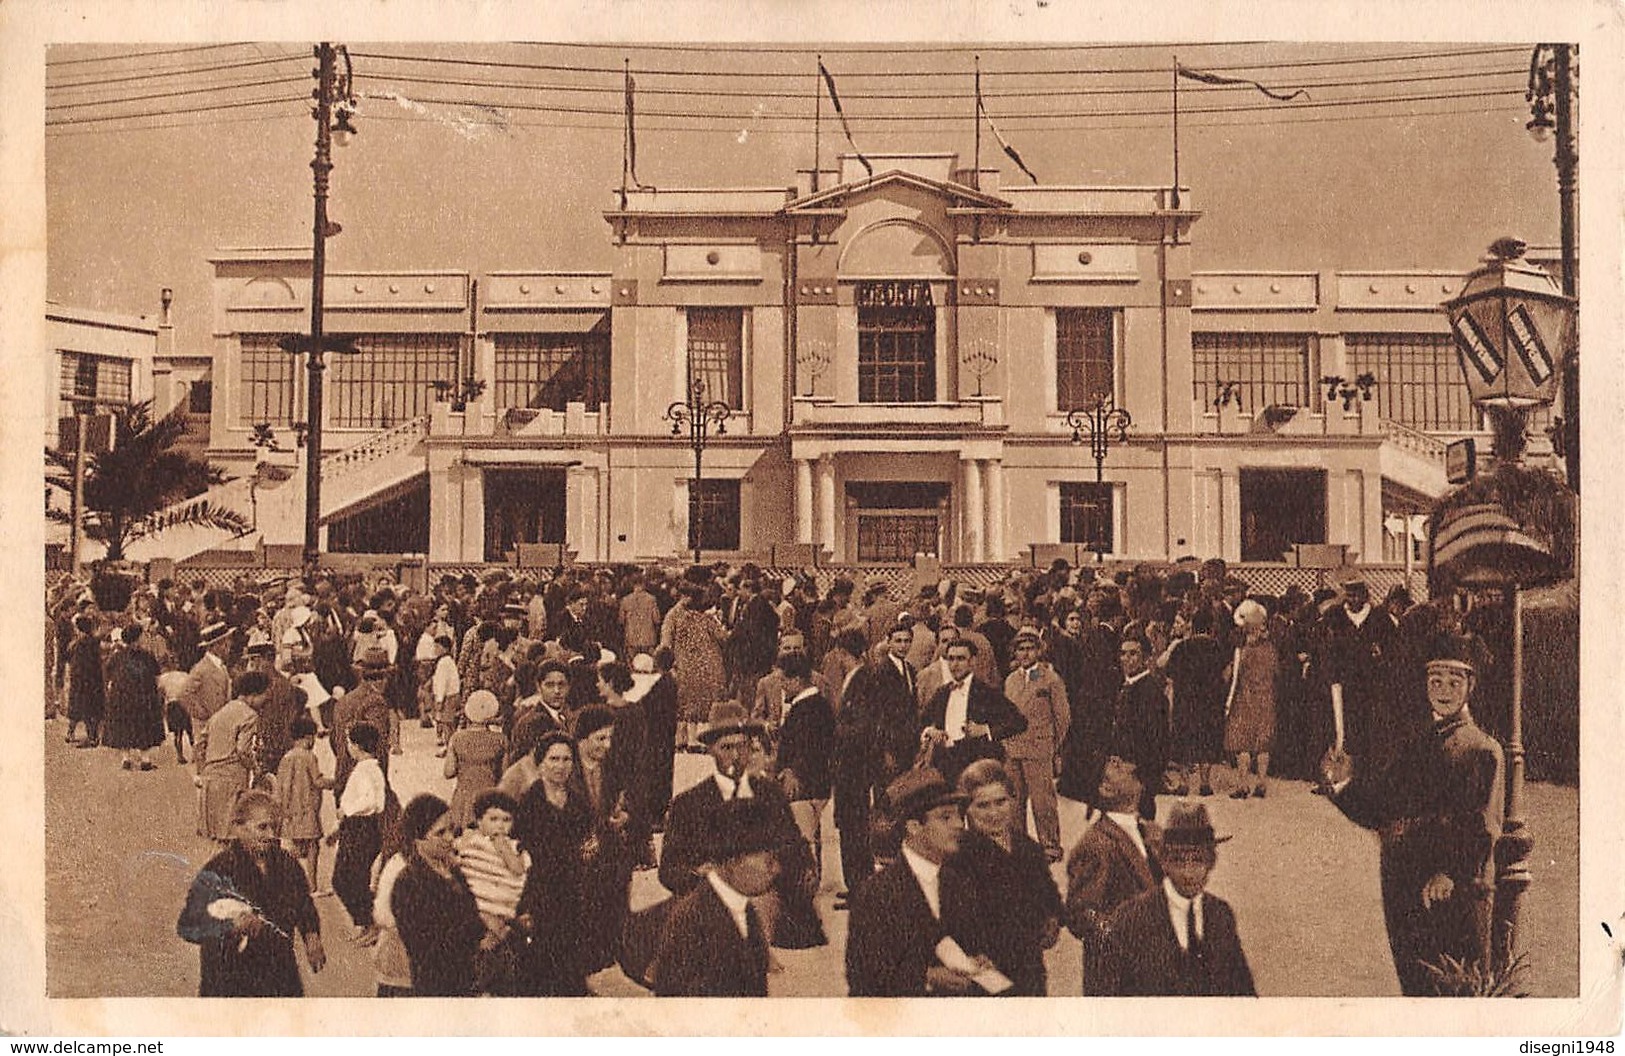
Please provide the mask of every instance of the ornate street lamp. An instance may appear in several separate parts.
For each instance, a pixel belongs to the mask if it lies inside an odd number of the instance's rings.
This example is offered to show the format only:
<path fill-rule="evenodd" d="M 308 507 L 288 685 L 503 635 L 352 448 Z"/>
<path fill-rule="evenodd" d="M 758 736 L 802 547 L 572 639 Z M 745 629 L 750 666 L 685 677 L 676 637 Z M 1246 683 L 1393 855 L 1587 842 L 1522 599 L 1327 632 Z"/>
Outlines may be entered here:
<path fill-rule="evenodd" d="M 1095 465 L 1097 490 L 1103 483 L 1103 464 L 1111 444 L 1125 442 L 1132 423 L 1131 415 L 1126 410 L 1114 407 L 1110 395 L 1097 395 L 1088 406 L 1069 411 L 1065 420 L 1072 428 L 1072 443 L 1081 444 L 1087 438 Z M 1105 548 L 1104 533 L 1097 530 L 1093 535 L 1092 548 L 1095 552 L 1097 565 L 1103 561 Z"/>
<path fill-rule="evenodd" d="M 1507 782 L 1503 831 L 1496 848 L 1497 877 L 1492 945 L 1493 964 L 1501 969 L 1515 962 L 1521 899 L 1531 880 L 1529 862 L 1533 844 L 1522 813 L 1525 757 L 1522 722 L 1523 590 L 1567 578 L 1574 562 L 1575 495 L 1554 475 L 1521 463 L 1529 411 L 1552 403 L 1558 383 L 1556 354 L 1572 339 L 1576 313 L 1575 300 L 1562 294 L 1547 272 L 1522 260 L 1524 242 L 1507 237 L 1493 244 L 1481 267 L 1469 275 L 1460 294 L 1445 304 L 1472 400 L 1492 421 L 1496 459 L 1494 471 L 1442 497 L 1431 518 L 1430 587 L 1498 588 L 1509 594 L 1512 660 Z"/>
<path fill-rule="evenodd" d="M 696 375 L 691 380 L 686 401 L 672 402 L 663 417 L 672 422 L 672 436 L 680 436 L 686 425 L 694 458 L 694 473 L 690 489 L 690 526 L 694 563 L 700 564 L 703 538 L 703 501 L 700 493 L 702 478 L 702 459 L 712 425 L 718 437 L 726 434 L 725 422 L 732 416 L 732 410 L 724 401 L 706 401 L 704 379 Z"/>

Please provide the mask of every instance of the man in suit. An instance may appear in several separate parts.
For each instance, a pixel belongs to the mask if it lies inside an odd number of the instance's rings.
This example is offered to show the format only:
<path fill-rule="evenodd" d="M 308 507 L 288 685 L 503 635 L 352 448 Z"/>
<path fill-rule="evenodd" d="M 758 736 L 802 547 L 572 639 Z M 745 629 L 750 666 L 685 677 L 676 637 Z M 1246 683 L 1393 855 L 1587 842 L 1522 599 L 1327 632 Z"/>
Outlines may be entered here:
<path fill-rule="evenodd" d="M 885 804 L 885 791 L 892 781 L 911 766 L 919 749 L 919 725 L 915 691 L 917 673 L 905 658 L 913 642 L 913 625 L 901 621 L 888 631 L 883 652 L 854 672 L 848 682 L 838 717 L 833 784 L 844 880 L 848 891 L 837 896 L 836 909 L 847 909 L 846 895 L 874 871 L 876 852 L 884 856 L 886 839 L 875 840 L 871 829 L 872 810 Z"/>
<path fill-rule="evenodd" d="M 1140 815 L 1150 821 L 1156 818 L 1155 795 L 1161 790 L 1168 754 L 1169 730 L 1168 702 L 1162 684 L 1150 669 L 1150 646 L 1144 638 L 1127 637 L 1120 644 L 1120 664 L 1124 680 L 1118 692 L 1107 746 L 1109 753 L 1134 762 L 1142 785 L 1139 805 Z"/>
<path fill-rule="evenodd" d="M 945 652 L 952 680 L 939 689 L 921 715 L 925 728 L 920 737 L 933 746 L 933 763 L 950 782 L 956 782 L 964 767 L 981 758 L 1004 759 L 1004 740 L 1026 731 L 1029 721 L 1002 692 L 973 677 L 973 662 L 978 647 L 963 636 L 948 646 Z"/>
<path fill-rule="evenodd" d="M 260 709 L 258 722 L 259 774 L 274 778 L 283 755 L 292 747 L 293 740 L 289 727 L 294 718 L 305 713 L 307 693 L 296 686 L 275 667 L 276 647 L 273 642 L 263 642 L 247 648 L 248 670 L 264 673 L 268 680 L 265 704 Z"/>
<path fill-rule="evenodd" d="M 231 677 L 226 663 L 232 647 L 232 628 L 223 621 L 216 621 L 201 629 L 198 640 L 205 653 L 191 669 L 189 679 L 182 696 L 182 703 L 192 722 L 193 730 L 201 730 L 231 697 Z"/>
<path fill-rule="evenodd" d="M 1428 966 L 1443 969 L 1445 955 L 1470 966 L 1488 961 L 1494 890 L 1494 845 L 1502 829 L 1504 759 L 1501 746 L 1475 724 L 1468 703 L 1477 678 L 1471 641 L 1447 633 L 1436 638 L 1427 663 L 1427 697 L 1435 728 L 1413 736 L 1386 767 L 1365 765 L 1334 749 L 1322 762 L 1322 776 L 1332 789 L 1331 801 L 1352 821 L 1380 835 L 1380 871 L 1384 916 L 1397 975 L 1405 996 L 1439 995 L 1439 978 Z"/>
<path fill-rule="evenodd" d="M 1106 761 L 1100 787 L 1093 800 L 1103 812 L 1074 848 L 1067 861 L 1066 924 L 1083 945 L 1083 992 L 1086 996 L 1102 994 L 1103 960 L 1111 916 L 1118 907 L 1162 881 L 1162 871 L 1154 853 L 1162 831 L 1152 822 L 1137 816 L 1142 785 L 1133 762 L 1113 756 Z"/>
<path fill-rule="evenodd" d="M 940 954 L 944 940 L 951 939 L 979 968 L 992 966 L 981 954 L 975 889 L 945 861 L 958 849 L 964 832 L 962 811 L 966 797 L 953 792 L 940 773 L 928 767 L 907 771 L 892 784 L 887 793 L 902 832 L 900 857 L 853 892 L 850 927 L 845 953 L 845 971 L 851 997 L 967 996 L 986 993 L 967 972 L 946 966 Z"/>
<path fill-rule="evenodd" d="M 830 797 L 836 720 L 829 701 L 815 683 L 810 660 L 804 652 L 790 652 L 779 657 L 776 666 L 782 684 L 784 701 L 780 720 L 778 756 L 778 779 L 789 800 L 798 829 L 809 845 L 816 876 L 821 862 L 821 815 Z"/>
<path fill-rule="evenodd" d="M 751 777 L 755 739 L 763 736 L 766 730 L 733 701 L 715 703 L 699 738 L 707 747 L 715 766 L 715 773 L 672 799 L 658 871 L 660 882 L 676 895 L 686 894 L 701 882 L 704 873 L 718 862 L 712 819 L 723 802 L 738 799 L 761 799 L 762 808 L 777 824 L 785 846 L 802 844 L 787 797 L 776 782 Z M 804 881 L 803 873 L 810 870 L 810 859 L 805 855 L 784 855 L 781 884 Z"/>
<path fill-rule="evenodd" d="M 1068 695 L 1072 720 L 1064 752 L 1065 758 L 1058 789 L 1061 794 L 1096 807 L 1090 802 L 1098 787 L 1103 763 L 1108 751 L 1117 695 L 1122 679 L 1118 664 L 1120 641 L 1121 608 L 1116 595 L 1094 589 L 1087 597 L 1083 614 L 1086 620 L 1079 628 L 1079 661 L 1083 674 L 1078 693 Z M 1148 782 L 1151 776 L 1142 774 Z"/>
<path fill-rule="evenodd" d="M 1165 874 L 1161 884 L 1134 897 L 1113 914 L 1103 956 L 1100 994 L 1112 996 L 1256 996 L 1252 975 L 1237 932 L 1234 914 L 1229 904 L 1204 890 L 1217 859 L 1216 846 L 1228 838 L 1215 836 L 1205 804 L 1179 805 L 1173 808 L 1156 853 Z"/>
<path fill-rule="evenodd" d="M 355 689 L 347 693 L 336 703 L 330 731 L 330 743 L 335 757 L 334 792 L 336 802 L 341 796 L 356 762 L 349 751 L 349 732 L 355 725 L 367 724 L 380 731 L 387 731 L 390 711 L 384 693 L 384 686 L 394 668 L 383 647 L 369 647 L 354 665 L 360 681 Z M 390 753 L 383 751 L 376 758 L 387 780 Z"/>
<path fill-rule="evenodd" d="M 525 660 L 515 669 L 516 692 L 523 692 L 527 686 L 533 686 L 535 692 L 517 699 L 510 740 L 504 759 L 504 767 L 510 766 L 520 757 L 533 750 L 543 737 L 552 731 L 567 730 L 565 706 L 570 687 L 570 676 L 566 665 L 556 660 L 545 660 L 539 666 Z"/>
<path fill-rule="evenodd" d="M 1368 586 L 1363 579 L 1351 578 L 1341 584 L 1345 600 L 1322 616 L 1321 650 L 1317 667 L 1320 676 L 1314 733 L 1317 753 L 1333 747 L 1343 747 L 1351 756 L 1371 762 L 1379 755 L 1391 758 L 1395 746 L 1389 743 L 1384 715 L 1389 689 L 1390 654 L 1396 642 L 1396 624 L 1385 612 L 1371 605 Z M 1340 699 L 1344 739 L 1342 746 L 1335 743 L 1337 727 L 1335 710 Z M 1328 789 L 1322 784 L 1317 790 L 1323 795 Z"/>
<path fill-rule="evenodd" d="M 765 799 L 753 798 L 719 802 L 712 816 L 711 854 L 716 858 L 715 867 L 671 908 L 652 971 L 655 996 L 720 997 L 767 997 L 768 943 L 758 911 L 751 900 L 768 894 L 780 872 L 778 857 L 784 835 Z"/>
<path fill-rule="evenodd" d="M 1016 817 L 1024 826 L 1028 804 L 1031 800 L 1037 837 L 1052 863 L 1062 858 L 1059 818 L 1055 782 L 1061 762 L 1060 749 L 1071 719 L 1065 685 L 1051 666 L 1040 660 L 1042 645 L 1038 629 L 1028 626 L 1017 631 L 1011 645 L 1016 665 L 1005 681 L 1005 695 L 1027 720 L 1027 730 L 1006 740 L 1007 770 L 1016 783 Z"/>

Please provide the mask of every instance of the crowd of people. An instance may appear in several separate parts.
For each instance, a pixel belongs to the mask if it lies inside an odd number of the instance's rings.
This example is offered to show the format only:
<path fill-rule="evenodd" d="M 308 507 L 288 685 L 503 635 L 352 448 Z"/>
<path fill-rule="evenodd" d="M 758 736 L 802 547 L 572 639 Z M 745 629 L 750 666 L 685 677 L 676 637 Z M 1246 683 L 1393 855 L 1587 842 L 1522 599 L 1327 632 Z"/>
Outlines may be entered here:
<path fill-rule="evenodd" d="M 1250 994 L 1254 990 L 1229 906 L 1203 889 L 1224 837 L 1215 835 L 1203 797 L 1270 795 L 1272 774 L 1313 780 L 1346 814 L 1370 827 L 1393 826 L 1374 806 L 1375 777 L 1414 759 L 1430 738 L 1430 658 L 1458 615 L 1443 603 L 1413 606 L 1403 588 L 1374 604 L 1363 580 L 1311 594 L 1254 593 L 1216 560 L 1097 575 L 1061 562 L 975 590 L 947 579 L 908 592 L 838 576 L 823 591 L 812 573 L 779 578 L 754 567 L 563 569 L 543 577 L 494 570 L 411 590 L 386 577 L 311 576 L 229 590 L 163 580 L 137 591 L 127 608 L 99 612 L 91 592 L 68 580 L 49 600 L 53 707 L 64 707 L 76 746 L 122 752 L 122 769 L 148 772 L 167 743 L 197 786 L 197 831 L 220 852 L 198 874 L 177 929 L 203 949 L 201 993 L 285 996 L 301 993 L 295 939 L 313 972 L 326 963 L 314 899 L 335 895 L 352 925 L 351 940 L 374 948 L 378 995 L 586 996 L 591 975 L 615 965 L 658 995 L 766 995 L 776 950 L 828 944 L 814 898 L 837 886 L 833 912 L 850 912 L 845 973 L 853 996 L 1046 994 L 1044 955 L 1065 928 L 1083 940 L 1085 994 Z M 403 802 L 390 781 L 404 723 L 432 727 L 450 801 L 422 793 Z M 1481 860 L 1453 886 L 1426 875 L 1427 893 L 1396 891 L 1402 922 L 1424 905 L 1483 896 Z M 1061 842 L 1058 796 L 1083 802 L 1090 827 L 1069 854 Z M 709 754 L 714 774 L 672 796 L 677 753 Z M 632 874 L 651 868 L 672 897 L 631 912 Z M 841 877 L 824 876 L 824 844 L 838 841 Z M 333 848 L 330 891 L 321 887 L 323 847 Z M 1403 957 L 1426 958 L 1428 942 L 1406 940 Z M 1157 795 L 1179 797 L 1157 825 Z M 1413 803 L 1402 821 L 1445 810 Z M 1407 994 L 1423 985 L 1399 963 Z"/>

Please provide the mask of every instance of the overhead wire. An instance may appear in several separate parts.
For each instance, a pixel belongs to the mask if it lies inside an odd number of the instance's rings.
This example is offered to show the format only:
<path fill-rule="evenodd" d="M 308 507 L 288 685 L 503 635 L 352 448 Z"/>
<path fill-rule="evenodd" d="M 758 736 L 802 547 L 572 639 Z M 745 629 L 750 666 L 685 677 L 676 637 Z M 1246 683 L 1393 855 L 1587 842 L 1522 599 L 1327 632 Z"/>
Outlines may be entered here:
<path fill-rule="evenodd" d="M 46 64 L 47 69 L 64 66 L 101 62 L 116 62 L 223 49 L 242 46 L 245 42 L 231 42 L 225 43 L 207 44 L 158 50 L 134 52 L 124 51 L 109 55 L 64 59 L 47 59 Z"/>
<path fill-rule="evenodd" d="M 284 96 L 275 98 L 239 101 L 184 108 L 150 111 L 132 114 L 72 117 L 52 119 L 45 122 L 47 128 L 66 125 L 74 125 L 134 118 L 164 116 L 209 112 L 304 101 L 301 97 Z"/>
<path fill-rule="evenodd" d="M 93 100 L 48 104 L 45 108 L 46 112 L 100 106 L 112 106 L 163 98 L 171 98 L 217 91 L 228 91 L 306 81 L 308 78 L 301 76 L 288 77 L 222 84 L 206 85 L 169 91 L 121 97 L 113 99 Z"/>
<path fill-rule="evenodd" d="M 201 66 L 189 66 L 114 77 L 104 77 L 66 83 L 46 83 L 47 92 L 120 84 L 169 77 L 256 67 L 293 60 L 302 60 L 307 58 L 300 54 L 291 53 L 286 55 Z"/>

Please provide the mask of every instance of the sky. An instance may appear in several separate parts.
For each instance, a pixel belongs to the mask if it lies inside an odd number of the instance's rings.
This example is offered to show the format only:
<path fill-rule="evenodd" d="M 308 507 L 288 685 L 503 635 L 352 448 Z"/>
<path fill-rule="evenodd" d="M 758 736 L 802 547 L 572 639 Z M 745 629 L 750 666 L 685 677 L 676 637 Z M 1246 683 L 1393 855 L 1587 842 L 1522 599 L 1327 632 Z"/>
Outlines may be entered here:
<path fill-rule="evenodd" d="M 815 105 L 822 109 L 820 155 L 826 168 L 848 147 L 815 75 L 819 53 L 835 81 L 858 148 L 866 152 L 973 151 L 973 82 L 978 55 L 986 112 L 1044 184 L 1165 185 L 1172 181 L 1171 72 L 1174 62 L 1307 95 L 1279 103 L 1252 88 L 1181 83 L 1180 180 L 1203 215 L 1192 235 L 1196 269 L 1469 269 L 1493 239 L 1510 233 L 1542 246 L 1558 240 L 1553 149 L 1526 134 L 1528 43 L 1070 45 L 1011 41 L 922 45 L 785 43 L 763 46 L 373 43 L 349 39 L 358 135 L 335 153 L 329 214 L 344 228 L 328 245 L 329 270 L 606 270 L 613 265 L 610 231 L 602 216 L 621 180 L 623 62 L 637 77 L 637 177 L 654 186 L 788 186 L 813 161 Z M 46 53 L 47 296 L 76 306 L 154 315 L 161 286 L 173 287 L 180 348 L 207 349 L 211 253 L 229 246 L 309 246 L 311 222 L 310 43 L 62 45 Z M 983 125 L 983 165 L 999 165 L 1006 184 L 1027 182 Z"/>

